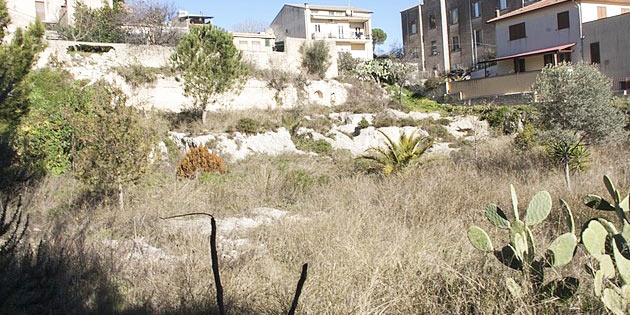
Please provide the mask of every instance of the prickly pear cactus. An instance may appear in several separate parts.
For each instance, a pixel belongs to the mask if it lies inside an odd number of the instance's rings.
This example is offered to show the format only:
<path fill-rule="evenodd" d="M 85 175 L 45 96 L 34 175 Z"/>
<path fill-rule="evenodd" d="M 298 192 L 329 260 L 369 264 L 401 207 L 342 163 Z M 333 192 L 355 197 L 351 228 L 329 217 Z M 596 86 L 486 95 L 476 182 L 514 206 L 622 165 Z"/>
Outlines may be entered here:
<path fill-rule="evenodd" d="M 577 290 L 578 282 L 576 278 L 568 277 L 551 281 L 545 285 L 545 268 L 561 267 L 570 263 L 577 245 L 577 241 L 572 213 L 566 202 L 562 201 L 570 232 L 563 234 L 553 241 L 545 251 L 541 252 L 537 251 L 531 228 L 545 220 L 550 214 L 552 207 L 552 200 L 550 194 L 545 191 L 538 192 L 531 200 L 522 219 L 519 213 L 519 206 L 518 197 L 512 184 L 510 190 L 512 202 L 512 220 L 509 220 L 505 212 L 498 205 L 490 204 L 486 209 L 485 214 L 490 223 L 496 227 L 508 231 L 510 238 L 510 242 L 501 248 L 495 249 L 487 232 L 477 226 L 469 227 L 467 235 L 469 240 L 474 247 L 482 252 L 491 253 L 503 264 L 510 268 L 520 271 L 522 278 L 520 286 L 514 278 L 506 278 L 506 285 L 510 293 L 516 298 L 533 291 L 535 297 L 542 298 L 553 297 L 566 298 L 571 297 Z"/>
<path fill-rule="evenodd" d="M 612 198 L 612 203 L 597 195 L 587 195 L 583 202 L 593 209 L 610 212 L 615 212 L 621 224 L 621 232 L 618 231 L 614 224 L 602 218 L 593 219 L 588 222 L 581 235 L 582 242 L 586 250 L 598 263 L 599 269 L 594 272 L 594 293 L 602 302 L 609 311 L 616 315 L 630 314 L 630 222 L 628 218 L 630 194 L 626 195 L 622 200 L 622 195 L 615 187 L 609 177 L 604 176 L 604 184 Z"/>

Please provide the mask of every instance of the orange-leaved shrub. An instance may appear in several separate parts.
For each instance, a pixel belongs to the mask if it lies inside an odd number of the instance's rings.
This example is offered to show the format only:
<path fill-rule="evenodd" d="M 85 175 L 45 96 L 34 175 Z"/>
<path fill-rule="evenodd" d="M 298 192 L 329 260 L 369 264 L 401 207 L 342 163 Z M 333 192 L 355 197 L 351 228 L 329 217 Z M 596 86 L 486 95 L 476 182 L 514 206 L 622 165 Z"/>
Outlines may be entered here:
<path fill-rule="evenodd" d="M 190 149 L 186 156 L 179 161 L 177 168 L 177 176 L 183 178 L 194 177 L 198 173 L 210 173 L 214 172 L 222 174 L 227 173 L 227 166 L 225 161 L 217 155 L 209 152 L 205 145 L 201 145 Z"/>

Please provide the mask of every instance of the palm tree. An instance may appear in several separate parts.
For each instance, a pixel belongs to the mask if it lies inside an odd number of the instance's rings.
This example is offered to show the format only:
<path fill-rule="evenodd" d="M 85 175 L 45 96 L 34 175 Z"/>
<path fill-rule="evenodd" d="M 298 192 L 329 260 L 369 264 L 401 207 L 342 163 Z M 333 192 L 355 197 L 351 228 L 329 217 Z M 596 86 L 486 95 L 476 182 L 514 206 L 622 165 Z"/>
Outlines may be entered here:
<path fill-rule="evenodd" d="M 359 157 L 377 162 L 382 168 L 384 174 L 390 174 L 400 170 L 420 158 L 433 144 L 433 140 L 427 137 L 415 137 L 415 131 L 408 136 L 403 132 L 400 136 L 398 142 L 395 142 L 381 130 L 377 130 L 386 138 L 386 148 L 374 147 L 369 149 L 368 151 L 372 151 L 377 153 L 377 155 L 364 155 Z"/>

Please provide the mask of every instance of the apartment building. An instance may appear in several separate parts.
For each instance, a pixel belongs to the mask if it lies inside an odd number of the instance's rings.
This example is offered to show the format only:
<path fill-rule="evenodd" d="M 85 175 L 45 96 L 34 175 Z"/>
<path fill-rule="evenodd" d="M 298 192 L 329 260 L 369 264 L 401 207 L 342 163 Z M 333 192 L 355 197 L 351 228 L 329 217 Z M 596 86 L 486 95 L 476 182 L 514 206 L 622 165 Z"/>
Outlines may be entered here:
<path fill-rule="evenodd" d="M 372 12 L 368 10 L 346 6 L 330 6 L 312 5 L 307 4 L 285 4 L 271 24 L 277 41 L 282 42 L 286 38 L 301 38 L 309 40 L 329 40 L 334 42 L 338 53 L 345 52 L 351 53 L 353 57 L 363 59 L 372 59 L 374 51 L 371 35 L 372 31 Z"/>
<path fill-rule="evenodd" d="M 615 82 L 614 89 L 618 91 L 630 91 L 630 61 L 627 54 L 630 49 L 630 0 L 542 0 L 534 4 L 496 17 L 487 21 L 496 26 L 496 57 L 490 61 L 497 63 L 497 75 L 489 78 L 451 83 L 449 93 L 459 93 L 461 98 L 468 99 L 481 96 L 515 94 L 528 92 L 541 69 L 548 65 L 556 65 L 561 62 L 585 62 L 598 65 L 601 71 Z"/>
<path fill-rule="evenodd" d="M 485 23 L 499 14 L 504 14 L 518 9 L 535 2 L 537 0 L 424 0 L 421 5 L 417 5 L 402 11 L 401 16 L 404 50 L 407 56 L 418 60 L 424 70 L 441 73 L 456 69 L 469 69 L 478 67 L 484 61 L 494 58 L 495 54 L 495 32 L 494 25 Z"/>
<path fill-rule="evenodd" d="M 11 27 L 25 27 L 32 23 L 37 19 L 48 24 L 72 24 L 76 5 L 79 0 L 7 0 L 7 6 L 11 20 Z M 82 3 L 91 8 L 100 8 L 106 5 L 113 6 L 112 0 L 81 0 Z"/>

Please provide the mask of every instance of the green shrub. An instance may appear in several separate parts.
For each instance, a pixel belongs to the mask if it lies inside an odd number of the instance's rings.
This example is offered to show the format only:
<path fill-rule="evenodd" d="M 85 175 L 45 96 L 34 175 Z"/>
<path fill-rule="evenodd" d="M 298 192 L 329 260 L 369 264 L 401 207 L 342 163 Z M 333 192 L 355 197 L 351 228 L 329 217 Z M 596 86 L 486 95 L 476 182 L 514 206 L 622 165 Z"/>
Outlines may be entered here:
<path fill-rule="evenodd" d="M 330 49 L 325 41 L 315 41 L 312 43 L 304 43 L 300 50 L 302 54 L 302 65 L 307 71 L 310 74 L 319 76 L 320 78 L 324 78 L 331 64 L 330 57 Z"/>
<path fill-rule="evenodd" d="M 123 24 L 124 9 L 121 4 L 115 3 L 113 7 L 106 5 L 100 8 L 92 9 L 81 2 L 78 2 L 75 7 L 75 12 L 73 16 L 74 24 L 67 26 L 61 26 L 57 27 L 57 31 L 61 38 L 67 40 L 92 42 L 115 43 L 123 42 L 126 34 Z"/>
<path fill-rule="evenodd" d="M 103 192 L 110 192 L 117 189 L 120 209 L 124 210 L 124 187 L 137 181 L 150 171 L 149 155 L 154 150 L 159 138 L 153 124 L 143 119 L 142 115 L 133 107 L 127 106 L 123 91 L 110 87 L 106 82 L 97 82 L 98 93 L 93 96 L 91 104 L 93 107 L 89 115 L 83 116 L 78 124 L 80 132 L 77 137 L 81 147 L 76 160 L 76 176 L 94 191 Z"/>
<path fill-rule="evenodd" d="M 27 79 L 30 90 L 28 97 L 32 109 L 16 130 L 11 142 L 12 147 L 17 154 L 19 163 L 38 174 L 48 173 L 60 174 L 69 170 L 78 149 L 76 139 L 81 130 L 77 125 L 77 121 L 84 115 L 89 113 L 91 95 L 95 92 L 96 87 L 86 86 L 86 82 L 74 81 L 71 74 L 66 72 L 47 69 L 43 69 L 31 73 Z"/>
<path fill-rule="evenodd" d="M 338 67 L 341 75 L 349 75 L 353 73 L 356 69 L 359 63 L 360 63 L 359 59 L 353 57 L 351 53 L 349 52 L 341 52 L 340 54 L 339 52 L 338 63 Z"/>
<path fill-rule="evenodd" d="M 365 118 L 364 116 L 360 122 L 359 122 L 357 127 L 360 129 L 364 129 L 369 127 L 370 125 L 369 123 Z"/>
<path fill-rule="evenodd" d="M 557 66 L 544 68 L 537 78 L 532 88 L 536 98 L 531 104 L 539 109 L 540 123 L 545 129 L 551 130 L 577 133 L 588 143 L 598 143 L 612 141 L 623 135 L 623 129 L 625 125 L 625 120 L 619 109 L 614 106 L 612 90 L 612 81 L 606 76 L 600 72 L 597 66 L 582 63 L 576 64 L 564 63 Z"/>
<path fill-rule="evenodd" d="M 177 176 L 181 178 L 188 178 L 197 176 L 200 173 L 216 173 L 223 174 L 227 173 L 227 165 L 223 159 L 215 154 L 209 152 L 206 146 L 202 145 L 190 149 L 186 155 L 180 161 L 177 166 Z"/>
<path fill-rule="evenodd" d="M 113 68 L 119 75 L 123 77 L 128 84 L 135 88 L 145 85 L 154 83 L 158 79 L 158 74 L 162 72 L 162 70 L 157 68 L 144 67 L 144 66 L 137 64 L 126 66 Z"/>
<path fill-rule="evenodd" d="M 537 136 L 535 127 L 534 127 L 533 123 L 529 122 L 524 125 L 523 130 L 515 137 L 513 141 L 513 145 L 517 151 L 521 152 L 530 150 L 538 144 Z"/>
<path fill-rule="evenodd" d="M 313 152 L 319 154 L 329 154 L 333 149 L 331 144 L 326 141 L 322 139 L 318 140 L 314 140 L 310 137 L 306 136 L 299 136 L 294 138 L 294 141 L 297 149 L 306 152 Z"/>
<path fill-rule="evenodd" d="M 256 134 L 260 132 L 261 128 L 261 123 L 258 121 L 254 119 L 248 118 L 243 118 L 239 119 L 234 129 L 239 132 L 247 134 Z"/>

